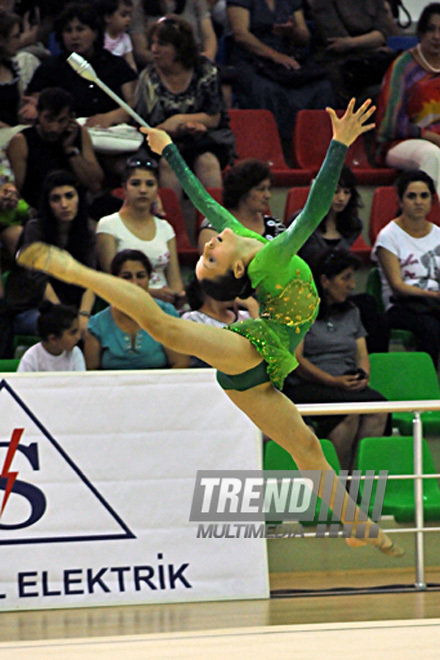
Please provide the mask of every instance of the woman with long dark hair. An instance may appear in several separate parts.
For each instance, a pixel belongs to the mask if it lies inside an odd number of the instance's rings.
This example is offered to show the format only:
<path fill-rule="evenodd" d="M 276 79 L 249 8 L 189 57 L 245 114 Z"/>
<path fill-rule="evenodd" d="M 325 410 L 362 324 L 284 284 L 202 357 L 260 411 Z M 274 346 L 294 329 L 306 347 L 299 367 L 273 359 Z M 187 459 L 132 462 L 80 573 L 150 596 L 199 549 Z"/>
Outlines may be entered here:
<path fill-rule="evenodd" d="M 55 245 L 66 250 L 81 263 L 90 267 L 95 268 L 95 232 L 89 220 L 85 192 L 70 172 L 59 170 L 49 174 L 44 181 L 38 217 L 27 223 L 20 237 L 18 246 L 20 249 L 36 241 L 42 240 L 51 245 Z M 39 304 L 45 299 L 55 303 L 62 303 L 75 306 L 79 310 L 81 331 L 85 332 L 95 297 L 91 291 L 74 285 L 64 283 L 39 273 L 31 273 L 25 269 L 15 266 L 8 277 L 6 285 L 6 299 L 9 309 L 15 313 L 14 332 L 24 334 L 36 334 Z"/>
<path fill-rule="evenodd" d="M 409 330 L 417 336 L 417 350 L 427 352 L 431 357 L 437 369 L 440 352 L 440 228 L 428 220 L 428 217 L 436 191 L 433 179 L 423 170 L 410 170 L 401 174 L 396 184 L 400 207 L 395 218 L 388 223 L 379 233 L 374 246 L 372 256 L 374 260 L 378 262 L 382 286 L 382 296 L 390 327 Z"/>
<path fill-rule="evenodd" d="M 344 165 L 338 183 L 329 211 L 316 229 L 299 251 L 299 255 L 309 264 L 315 260 L 327 249 L 334 248 L 349 250 L 362 231 L 362 222 L 359 217 L 359 208 L 363 205 L 357 187 L 357 182 L 354 174 L 348 166 Z M 297 217 L 299 211 L 294 214 L 289 223 Z"/>

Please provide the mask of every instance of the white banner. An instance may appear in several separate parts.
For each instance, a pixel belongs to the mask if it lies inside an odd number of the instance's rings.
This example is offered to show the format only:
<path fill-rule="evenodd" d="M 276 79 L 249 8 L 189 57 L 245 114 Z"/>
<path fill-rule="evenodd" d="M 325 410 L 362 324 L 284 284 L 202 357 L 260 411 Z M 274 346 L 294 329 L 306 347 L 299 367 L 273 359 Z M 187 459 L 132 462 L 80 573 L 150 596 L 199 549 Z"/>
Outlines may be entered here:
<path fill-rule="evenodd" d="M 265 540 L 261 538 L 198 538 L 198 523 L 188 522 L 197 470 L 252 470 L 261 469 L 261 435 L 244 414 L 233 405 L 215 382 L 214 372 L 208 369 L 56 374 L 3 374 L 0 378 L 0 610 L 113 605 L 225 599 L 262 598 L 269 596 Z"/>

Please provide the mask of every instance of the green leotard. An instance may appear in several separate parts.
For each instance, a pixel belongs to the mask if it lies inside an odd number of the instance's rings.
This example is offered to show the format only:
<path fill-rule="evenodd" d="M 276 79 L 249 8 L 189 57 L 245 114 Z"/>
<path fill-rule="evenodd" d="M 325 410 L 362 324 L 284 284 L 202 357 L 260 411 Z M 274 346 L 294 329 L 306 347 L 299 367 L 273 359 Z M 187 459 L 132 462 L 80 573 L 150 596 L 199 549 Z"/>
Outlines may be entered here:
<path fill-rule="evenodd" d="M 342 143 L 332 141 L 323 164 L 313 184 L 305 207 L 289 228 L 271 241 L 246 228 L 208 194 L 183 160 L 174 144 L 167 145 L 163 154 L 179 179 L 183 188 L 193 203 L 219 232 L 228 227 L 241 236 L 255 238 L 265 244 L 248 265 L 247 271 L 260 306 L 260 317 L 234 323 L 226 328 L 244 336 L 258 349 L 266 364 L 267 375 L 276 387 L 282 388 L 285 377 L 299 364 L 293 352 L 314 321 L 318 311 L 319 299 L 309 266 L 296 254 L 329 211 L 347 149 Z"/>

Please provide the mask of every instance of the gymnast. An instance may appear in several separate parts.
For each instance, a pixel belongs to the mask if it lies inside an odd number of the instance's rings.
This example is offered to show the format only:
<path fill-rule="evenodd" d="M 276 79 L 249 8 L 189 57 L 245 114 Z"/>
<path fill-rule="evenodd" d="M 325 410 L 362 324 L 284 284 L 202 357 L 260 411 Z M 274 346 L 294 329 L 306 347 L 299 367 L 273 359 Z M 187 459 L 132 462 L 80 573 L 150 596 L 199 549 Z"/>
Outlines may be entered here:
<path fill-rule="evenodd" d="M 67 282 L 88 288 L 131 317 L 158 341 L 173 350 L 200 358 L 217 369 L 217 380 L 228 396 L 263 433 L 278 443 L 291 454 L 300 470 L 332 471 L 325 459 L 318 439 L 303 421 L 295 405 L 279 391 L 285 378 L 297 365 L 294 350 L 316 318 L 319 300 L 309 267 L 296 254 L 327 213 L 332 201 L 348 146 L 361 134 L 374 126 L 369 120 L 375 109 L 368 100 L 355 112 L 352 98 L 343 117 L 339 119 L 333 109 L 328 108 L 333 130 L 333 139 L 322 167 L 312 187 L 306 206 L 290 228 L 271 241 L 245 228 L 228 212 L 210 197 L 186 165 L 168 134 L 159 129 L 143 128 L 152 150 L 165 157 L 179 178 L 185 191 L 194 203 L 220 233 L 208 242 L 196 266 L 196 276 L 208 294 L 215 298 L 231 300 L 239 296 L 244 298 L 254 291 L 260 306 L 260 318 L 241 321 L 222 329 L 169 316 L 162 311 L 146 291 L 119 278 L 87 268 L 60 249 L 37 242 L 20 251 L 17 257 L 18 263 L 29 268 L 42 271 Z M 380 528 L 377 536 L 368 534 L 373 524 L 369 519 L 361 524 L 357 506 L 354 521 L 344 516 L 349 497 L 335 475 L 330 507 L 337 493 L 344 498 L 341 520 L 352 528 L 346 543 L 354 547 L 367 544 L 374 546 L 387 555 L 395 557 L 404 553 Z"/>

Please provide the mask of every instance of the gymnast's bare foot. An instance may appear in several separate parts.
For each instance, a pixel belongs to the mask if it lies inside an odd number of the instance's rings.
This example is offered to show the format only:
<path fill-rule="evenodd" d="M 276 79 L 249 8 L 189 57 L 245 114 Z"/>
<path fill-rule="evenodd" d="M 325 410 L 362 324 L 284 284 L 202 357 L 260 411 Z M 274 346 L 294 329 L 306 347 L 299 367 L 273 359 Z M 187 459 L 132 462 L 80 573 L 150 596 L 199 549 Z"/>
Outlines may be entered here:
<path fill-rule="evenodd" d="M 17 253 L 16 260 L 18 264 L 30 269 L 44 272 L 66 281 L 70 281 L 71 270 L 74 270 L 75 261 L 69 253 L 54 246 L 40 242 L 36 242 L 22 249 Z"/>
<path fill-rule="evenodd" d="M 352 537 L 345 539 L 348 546 L 355 548 L 367 545 L 372 545 L 386 555 L 392 557 L 400 557 L 404 554 L 404 550 L 398 545 L 393 542 L 384 532 L 380 531 L 377 539 L 365 539 Z"/>

